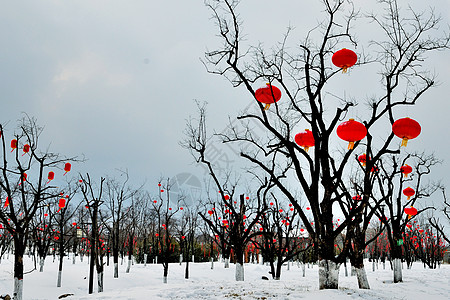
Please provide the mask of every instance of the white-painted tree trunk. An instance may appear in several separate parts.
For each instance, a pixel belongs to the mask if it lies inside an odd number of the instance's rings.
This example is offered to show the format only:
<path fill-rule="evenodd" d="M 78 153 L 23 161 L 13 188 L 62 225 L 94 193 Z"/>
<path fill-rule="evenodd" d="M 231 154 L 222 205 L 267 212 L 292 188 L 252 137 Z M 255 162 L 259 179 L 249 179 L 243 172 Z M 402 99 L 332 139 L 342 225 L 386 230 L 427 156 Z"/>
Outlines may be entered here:
<path fill-rule="evenodd" d="M 374 273 L 375 270 L 375 260 L 373 260 L 372 263 L 372 269 Z M 357 272 L 357 274 L 358 274 L 358 273 Z"/>
<path fill-rule="evenodd" d="M 121 265 L 123 265 L 124 259 L 123 255 L 121 258 Z"/>
<path fill-rule="evenodd" d="M 155 259 L 155 263 L 158 264 L 158 256 L 156 256 Z"/>
<path fill-rule="evenodd" d="M 396 258 L 393 260 L 394 274 L 394 283 L 401 282 L 402 282 L 402 265 L 401 260 L 400 258 Z"/>
<path fill-rule="evenodd" d="M 229 258 L 227 258 L 225 259 L 224 268 L 229 268 Z"/>
<path fill-rule="evenodd" d="M 183 254 L 180 254 L 179 261 L 179 265 L 182 265 L 183 259 Z"/>
<path fill-rule="evenodd" d="M 61 287 L 62 275 L 62 271 L 58 271 L 57 286 L 57 287 Z"/>
<path fill-rule="evenodd" d="M 14 287 L 13 298 L 11 299 L 18 300 L 22 300 L 23 298 L 23 280 L 19 280 L 16 276 L 14 279 Z"/>
<path fill-rule="evenodd" d="M 345 276 L 346 277 L 348 277 L 348 273 L 347 264 L 347 263 L 344 264 Z"/>
<path fill-rule="evenodd" d="M 236 266 L 235 273 L 235 277 L 236 281 L 244 281 L 244 268 L 243 264 L 237 263 Z"/>
<path fill-rule="evenodd" d="M 147 254 L 144 254 L 144 266 L 148 265 L 147 264 Z"/>
<path fill-rule="evenodd" d="M 303 262 L 301 265 L 302 269 L 302 277 L 305 277 L 306 266 Z"/>
<path fill-rule="evenodd" d="M 260 253 L 259 256 L 259 260 L 261 265 L 264 265 L 264 260 L 262 255 Z"/>
<path fill-rule="evenodd" d="M 42 257 L 41 256 L 39 264 L 40 268 L 39 267 L 39 272 L 43 272 L 45 259 Z"/>
<path fill-rule="evenodd" d="M 339 277 L 339 272 L 340 264 L 336 264 L 336 263 L 330 260 L 326 260 L 324 259 L 319 261 L 319 289 L 338 289 Z"/>
<path fill-rule="evenodd" d="M 103 282 L 103 272 L 99 272 L 98 274 L 97 272 L 98 280 L 98 292 L 100 292 L 98 293 L 103 292 L 104 287 Z"/>
<path fill-rule="evenodd" d="M 351 274 L 349 275 L 353 276 L 356 276 L 356 270 L 354 266 L 352 264 L 351 269 Z"/>
<path fill-rule="evenodd" d="M 367 277 L 366 272 L 364 267 L 360 268 L 356 268 L 356 271 L 358 283 L 360 289 L 370 289 L 369 283 Z"/>
<path fill-rule="evenodd" d="M 84 255 L 82 254 L 80 254 L 80 261 L 83 262 L 83 259 Z"/>
<path fill-rule="evenodd" d="M 211 270 L 215 269 L 214 268 L 214 260 L 211 256 Z"/>
<path fill-rule="evenodd" d="M 168 283 L 168 277 L 167 276 L 163 276 L 163 283 L 166 284 Z"/>
<path fill-rule="evenodd" d="M 192 254 L 192 262 L 194 262 L 195 258 L 194 254 L 193 256 Z"/>
<path fill-rule="evenodd" d="M 385 262 L 383 262 L 383 270 L 385 270 Z"/>
<path fill-rule="evenodd" d="M 128 260 L 127 269 L 126 268 L 126 273 L 129 273 L 130 272 L 131 264 L 131 260 Z"/>
<path fill-rule="evenodd" d="M 287 264 L 287 269 L 289 272 L 290 268 L 290 261 L 288 261 Z"/>
<path fill-rule="evenodd" d="M 114 278 L 118 278 L 118 263 L 114 263 Z"/>
<path fill-rule="evenodd" d="M 76 255 L 74 252 L 73 255 L 72 264 L 75 264 L 76 260 Z"/>

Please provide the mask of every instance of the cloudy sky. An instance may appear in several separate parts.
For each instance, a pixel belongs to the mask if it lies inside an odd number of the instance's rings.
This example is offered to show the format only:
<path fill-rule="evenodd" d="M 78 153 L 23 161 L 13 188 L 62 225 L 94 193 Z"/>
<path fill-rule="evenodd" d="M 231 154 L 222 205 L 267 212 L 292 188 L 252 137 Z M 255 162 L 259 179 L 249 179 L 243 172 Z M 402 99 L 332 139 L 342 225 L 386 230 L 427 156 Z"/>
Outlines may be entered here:
<path fill-rule="evenodd" d="M 229 117 L 233 117 L 253 101 L 244 89 L 234 89 L 224 78 L 208 74 L 200 61 L 206 50 L 213 49 L 220 43 L 210 12 L 201 1 L 189 0 L 156 1 L 150 0 L 119 1 L 115 0 L 78 0 L 69 1 L 44 0 L 40 1 L 1 1 L 0 20 L 0 83 L 1 97 L 0 120 L 7 128 L 6 134 L 12 135 L 17 121 L 24 111 L 45 127 L 40 144 L 68 156 L 85 155 L 87 162 L 73 165 L 73 172 L 89 172 L 97 177 L 108 174 L 113 175 L 115 169 L 128 169 L 131 179 L 137 184 L 146 180 L 152 188 L 160 177 L 171 177 L 184 172 L 199 173 L 189 153 L 179 146 L 186 119 L 196 112 L 193 100 L 207 101 L 211 131 L 224 129 Z M 292 41 L 299 40 L 323 18 L 319 1 L 293 1 L 243 0 L 238 9 L 244 22 L 243 28 L 248 44 L 261 42 L 268 48 L 281 39 L 288 25 L 293 25 Z M 450 56 L 448 52 L 431 56 L 429 68 L 437 73 L 441 84 L 425 95 L 416 108 L 410 108 L 407 113 L 420 122 L 424 131 L 413 147 L 430 151 L 446 161 L 436 171 L 436 178 L 447 182 L 450 165 L 448 158 L 449 98 Z M 407 1 L 417 7 L 435 6 L 444 23 L 450 23 L 450 2 L 446 0 L 415 1 Z M 353 75 L 356 84 L 347 85 L 345 94 L 360 97 L 371 96 L 358 82 L 358 75 Z M 368 23 L 360 22 L 354 32 L 363 41 L 368 40 L 372 33 Z M 379 11 L 375 0 L 356 1 L 363 11 Z M 233 161 L 239 162 L 238 157 L 231 157 Z"/>

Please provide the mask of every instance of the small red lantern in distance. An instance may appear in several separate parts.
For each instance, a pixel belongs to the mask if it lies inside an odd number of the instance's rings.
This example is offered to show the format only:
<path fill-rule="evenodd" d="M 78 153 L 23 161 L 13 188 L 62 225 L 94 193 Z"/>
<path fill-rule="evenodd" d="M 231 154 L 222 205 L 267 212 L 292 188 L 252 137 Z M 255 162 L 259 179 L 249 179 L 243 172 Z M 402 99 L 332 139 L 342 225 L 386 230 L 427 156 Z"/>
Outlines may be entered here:
<path fill-rule="evenodd" d="M 281 90 L 267 82 L 266 87 L 260 88 L 255 91 L 255 96 L 256 100 L 260 102 L 265 104 L 264 110 L 268 110 L 271 104 L 276 102 L 280 100 L 281 96 Z"/>
<path fill-rule="evenodd" d="M 225 195 L 224 198 L 225 200 L 229 200 L 230 199 L 229 195 Z"/>
<path fill-rule="evenodd" d="M 59 203 L 59 208 L 64 208 L 65 206 L 66 201 L 65 198 L 60 198 Z"/>
<path fill-rule="evenodd" d="M 367 158 L 365 153 L 359 156 L 358 157 L 358 161 L 364 166 L 366 166 Z"/>
<path fill-rule="evenodd" d="M 299 146 L 303 147 L 306 152 L 308 152 L 309 148 L 314 146 L 315 144 L 315 142 L 313 134 L 309 129 L 305 129 L 305 131 L 303 132 L 301 132 L 295 135 L 295 141 Z"/>
<path fill-rule="evenodd" d="M 362 200 L 362 197 L 359 195 L 355 195 L 357 196 L 353 196 L 352 199 L 356 201 L 358 201 Z"/>
<path fill-rule="evenodd" d="M 354 65 L 357 61 L 357 57 L 356 53 L 351 50 L 344 48 L 334 53 L 332 57 L 332 63 L 336 66 L 343 69 L 343 73 L 346 73 L 348 68 Z"/>
<path fill-rule="evenodd" d="M 413 139 L 417 137 L 420 133 L 421 132 L 421 128 L 420 124 L 416 121 L 410 118 L 406 117 L 406 118 L 399 119 L 394 122 L 392 126 L 392 130 L 394 134 L 398 137 L 402 139 L 401 147 L 402 146 L 407 146 L 407 143 L 409 139 Z"/>
<path fill-rule="evenodd" d="M 25 144 L 23 148 L 23 152 L 25 152 L 21 155 L 23 156 L 27 153 L 28 153 L 30 149 L 30 145 L 26 144 Z"/>
<path fill-rule="evenodd" d="M 407 196 L 407 200 L 411 200 L 410 199 L 415 193 L 414 189 L 410 188 L 412 187 L 408 187 L 404 189 L 403 192 L 404 195 Z"/>
<path fill-rule="evenodd" d="M 55 175 L 53 171 L 50 171 L 48 174 L 48 180 L 47 184 L 51 181 L 53 180 Z"/>
<path fill-rule="evenodd" d="M 71 169 L 71 165 L 70 163 L 66 163 L 64 168 L 65 174 L 64 172 L 63 176 L 67 174 Z"/>
<path fill-rule="evenodd" d="M 408 177 L 408 173 L 409 175 L 412 171 L 412 167 L 406 164 L 400 168 L 401 173 L 403 173 L 405 178 Z"/>
<path fill-rule="evenodd" d="M 348 149 L 353 149 L 354 145 L 355 142 L 363 139 L 367 134 L 367 130 L 365 126 L 361 123 L 353 119 L 349 119 L 349 121 L 344 122 L 340 124 L 337 128 L 337 135 L 342 139 L 349 142 Z"/>
<path fill-rule="evenodd" d="M 11 152 L 13 152 L 17 147 L 17 141 L 18 140 L 14 139 L 12 140 L 11 141 L 11 148 L 12 148 Z"/>
<path fill-rule="evenodd" d="M 405 214 L 409 215 L 408 216 L 408 218 L 409 220 L 412 216 L 417 215 L 417 209 L 411 206 L 412 207 L 406 207 L 404 210 Z"/>

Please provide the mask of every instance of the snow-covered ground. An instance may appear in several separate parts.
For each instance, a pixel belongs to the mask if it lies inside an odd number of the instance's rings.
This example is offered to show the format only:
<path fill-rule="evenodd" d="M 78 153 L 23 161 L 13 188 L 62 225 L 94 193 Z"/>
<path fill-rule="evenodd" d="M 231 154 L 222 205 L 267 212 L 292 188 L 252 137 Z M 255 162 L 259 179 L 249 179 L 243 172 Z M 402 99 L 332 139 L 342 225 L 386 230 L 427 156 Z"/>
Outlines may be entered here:
<path fill-rule="evenodd" d="M 411 270 L 403 269 L 403 283 L 396 284 L 392 283 L 392 273 L 387 263 L 384 270 L 381 263 L 374 272 L 371 263 L 365 263 L 371 290 L 358 290 L 356 277 L 349 276 L 345 277 L 344 265 L 341 269 L 340 274 L 339 290 L 318 290 L 318 266 L 306 268 L 306 277 L 302 277 L 302 269 L 295 264 L 288 269 L 284 266 L 280 281 L 262 280 L 262 275 L 270 278 L 268 265 L 245 264 L 245 282 L 235 282 L 234 277 L 235 266 L 231 263 L 229 269 L 224 269 L 222 263 L 216 263 L 212 271 L 209 263 L 198 263 L 190 264 L 190 280 L 184 280 L 185 265 L 171 264 L 169 268 L 168 284 L 162 284 L 163 269 L 161 265 L 148 264 L 147 266 L 134 264 L 129 274 L 125 273 L 126 263 L 119 265 L 119 278 L 114 280 L 112 263 L 105 268 L 104 293 L 97 293 L 95 284 L 94 294 L 88 296 L 88 263 L 86 256 L 82 264 L 78 258 L 75 265 L 68 258 L 64 263 L 62 287 L 56 288 L 57 274 L 57 259 L 53 264 L 51 256 L 46 261 L 43 274 L 35 270 L 24 277 L 24 299 L 57 299 L 60 295 L 69 293 L 74 295 L 63 299 L 225 299 L 330 299 L 334 300 L 363 299 L 369 300 L 392 299 L 424 299 L 429 300 L 450 299 L 450 265 L 443 265 L 437 270 L 424 269 L 422 264 L 416 262 Z M 4 258 L 0 265 L 0 294 L 12 294 L 13 284 L 13 258 L 11 254 L 9 259 Z M 33 269 L 32 259 L 25 257 L 25 271 Z"/>

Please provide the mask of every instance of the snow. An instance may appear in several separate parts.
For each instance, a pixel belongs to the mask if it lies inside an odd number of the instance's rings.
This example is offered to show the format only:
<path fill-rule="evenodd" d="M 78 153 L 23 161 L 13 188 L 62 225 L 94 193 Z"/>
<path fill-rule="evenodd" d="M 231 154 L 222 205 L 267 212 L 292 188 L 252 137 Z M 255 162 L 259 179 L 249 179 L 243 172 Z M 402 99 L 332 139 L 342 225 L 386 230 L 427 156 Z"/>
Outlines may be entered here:
<path fill-rule="evenodd" d="M 64 262 L 62 277 L 62 287 L 56 288 L 58 273 L 58 261 L 52 262 L 52 258 L 46 258 L 44 272 L 34 271 L 24 276 L 24 299 L 56 299 L 63 294 L 75 294 L 63 299 L 246 299 L 303 299 L 307 300 L 320 299 L 346 300 L 351 299 L 379 300 L 388 299 L 428 299 L 437 300 L 450 298 L 450 265 L 442 265 L 438 270 L 424 269 L 422 263 L 414 263 L 411 269 L 403 268 L 403 282 L 394 284 L 392 271 L 388 262 L 385 271 L 381 266 L 373 272 L 372 264 L 366 261 L 366 271 L 371 290 L 359 290 L 356 276 L 345 277 L 342 269 L 339 275 L 339 290 L 318 290 L 318 265 L 304 268 L 306 273 L 303 278 L 301 264 L 294 263 L 288 272 L 287 265 L 282 268 L 281 280 L 262 280 L 261 276 L 272 277 L 268 274 L 270 267 L 258 264 L 245 264 L 245 282 L 235 282 L 235 265 L 230 263 L 230 268 L 225 269 L 223 263 L 217 263 L 212 271 L 210 263 L 190 263 L 190 279 L 184 280 L 185 263 L 174 263 L 169 266 L 168 284 L 162 284 L 163 270 L 162 265 L 148 264 L 134 264 L 129 273 L 125 273 L 126 264 L 119 265 L 119 278 L 113 278 L 114 268 L 112 263 L 105 267 L 104 280 L 104 292 L 98 294 L 96 286 L 92 295 L 88 295 L 88 258 L 83 263 L 77 258 L 76 264 L 72 265 L 72 258 Z M 14 285 L 13 272 L 13 255 L 2 260 L 0 266 L 0 294 L 12 294 Z M 28 256 L 24 257 L 25 271 L 31 270 L 34 265 Z"/>

